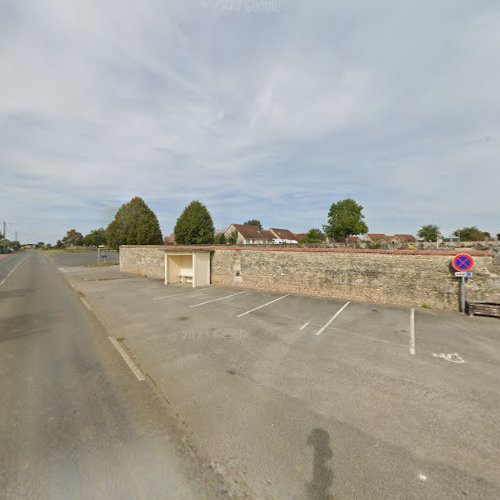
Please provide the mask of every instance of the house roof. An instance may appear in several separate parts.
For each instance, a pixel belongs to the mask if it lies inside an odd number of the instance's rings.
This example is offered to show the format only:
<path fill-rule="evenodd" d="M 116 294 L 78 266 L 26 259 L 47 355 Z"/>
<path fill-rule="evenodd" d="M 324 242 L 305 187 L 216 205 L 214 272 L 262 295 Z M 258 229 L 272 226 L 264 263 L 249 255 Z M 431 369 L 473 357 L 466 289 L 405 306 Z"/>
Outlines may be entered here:
<path fill-rule="evenodd" d="M 295 233 L 295 238 L 293 239 L 296 239 L 298 241 L 302 240 L 304 238 L 309 234 L 307 233 L 297 233 L 296 235 Z"/>
<path fill-rule="evenodd" d="M 282 239 L 292 240 L 296 240 L 297 236 L 289 230 L 288 229 L 270 228 L 269 231 L 275 234 L 277 238 Z"/>
<path fill-rule="evenodd" d="M 377 233 L 368 233 L 367 236 L 372 242 L 377 242 L 382 241 L 387 239 L 387 237 L 385 234 Z"/>
<path fill-rule="evenodd" d="M 175 234 L 173 233 L 164 238 L 164 243 L 167 244 L 175 244 L 176 242 Z"/>
<path fill-rule="evenodd" d="M 360 239 L 358 236 L 349 236 L 347 240 L 350 243 L 355 243 L 361 240 Z"/>
<path fill-rule="evenodd" d="M 396 237 L 403 242 L 415 242 L 417 241 L 415 236 L 414 235 L 406 234 L 395 234 Z"/>
<path fill-rule="evenodd" d="M 231 224 L 241 235 L 245 239 L 255 239 L 272 240 L 275 236 L 269 231 L 260 229 L 256 226 L 249 225 L 235 224 Z"/>

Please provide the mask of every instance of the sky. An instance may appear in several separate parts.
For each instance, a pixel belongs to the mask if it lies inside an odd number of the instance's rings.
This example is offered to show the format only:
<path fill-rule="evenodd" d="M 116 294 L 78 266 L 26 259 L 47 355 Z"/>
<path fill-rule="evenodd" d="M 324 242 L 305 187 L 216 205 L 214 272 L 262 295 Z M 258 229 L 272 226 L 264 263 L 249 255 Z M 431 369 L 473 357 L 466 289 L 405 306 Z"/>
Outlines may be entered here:
<path fill-rule="evenodd" d="M 195 198 L 208 206 L 217 229 L 256 218 L 266 227 L 283 227 L 299 232 L 325 225 L 330 204 L 349 196 L 362 205 L 370 232 L 415 233 L 422 224 L 438 223 L 445 235 L 462 226 L 475 225 L 494 234 L 500 232 L 500 3 L 496 0 L 451 0 L 408 2 L 397 0 L 167 0 L 0 0 L 0 224 L 5 219 L 10 239 L 17 232 L 22 242 L 55 242 L 71 227 L 83 232 L 109 224 L 120 205 L 139 195 L 156 212 L 164 235 L 169 234 L 183 208 Z"/>

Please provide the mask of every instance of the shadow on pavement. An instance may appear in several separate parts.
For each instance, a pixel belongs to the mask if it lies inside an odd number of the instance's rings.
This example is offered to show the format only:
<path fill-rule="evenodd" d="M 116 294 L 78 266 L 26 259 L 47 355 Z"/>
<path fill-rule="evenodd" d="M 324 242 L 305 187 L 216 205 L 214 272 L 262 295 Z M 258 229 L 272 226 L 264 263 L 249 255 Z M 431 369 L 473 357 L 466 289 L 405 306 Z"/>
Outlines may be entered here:
<path fill-rule="evenodd" d="M 310 500 L 325 500 L 334 499 L 330 490 L 333 483 L 333 473 L 327 462 L 333 458 L 333 453 L 330 447 L 330 434 L 323 429 L 315 428 L 311 432 L 306 441 L 307 445 L 312 446 L 314 451 L 313 460 L 313 470 L 311 482 L 306 484 L 307 495 Z"/>

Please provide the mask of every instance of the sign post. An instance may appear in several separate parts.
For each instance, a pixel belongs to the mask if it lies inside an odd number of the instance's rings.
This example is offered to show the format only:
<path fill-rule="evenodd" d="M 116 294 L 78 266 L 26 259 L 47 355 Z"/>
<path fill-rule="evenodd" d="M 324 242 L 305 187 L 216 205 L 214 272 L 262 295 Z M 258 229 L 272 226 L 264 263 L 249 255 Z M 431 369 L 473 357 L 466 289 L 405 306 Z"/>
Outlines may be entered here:
<path fill-rule="evenodd" d="M 455 276 L 461 278 L 460 291 L 460 309 L 463 314 L 465 314 L 466 305 L 465 288 L 465 280 L 472 277 L 472 272 L 470 272 L 474 264 L 474 260 L 469 254 L 465 253 L 460 253 L 453 258 L 452 262 L 452 266 L 455 270 Z"/>

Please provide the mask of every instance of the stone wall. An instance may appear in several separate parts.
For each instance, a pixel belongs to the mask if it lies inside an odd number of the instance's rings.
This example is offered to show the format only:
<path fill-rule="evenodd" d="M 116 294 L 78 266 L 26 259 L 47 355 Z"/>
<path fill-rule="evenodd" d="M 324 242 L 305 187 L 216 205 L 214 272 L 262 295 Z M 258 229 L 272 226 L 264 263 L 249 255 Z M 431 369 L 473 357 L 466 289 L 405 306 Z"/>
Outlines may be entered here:
<path fill-rule="evenodd" d="M 459 298 L 459 281 L 450 271 L 450 264 L 454 251 L 397 251 L 342 249 L 285 249 L 230 247 L 213 247 L 211 280 L 214 285 L 246 288 L 375 303 L 415 306 L 425 305 L 435 308 L 457 310 Z M 475 251 L 474 278 L 467 283 L 468 296 L 469 300 L 489 300 L 500 301 L 500 269 L 494 265 L 493 254 Z M 163 279 L 163 247 L 122 247 L 120 251 L 121 270 Z"/>
<path fill-rule="evenodd" d="M 120 271 L 164 280 L 164 254 L 163 247 L 151 246 L 122 246 L 119 253 L 120 263 Z"/>

